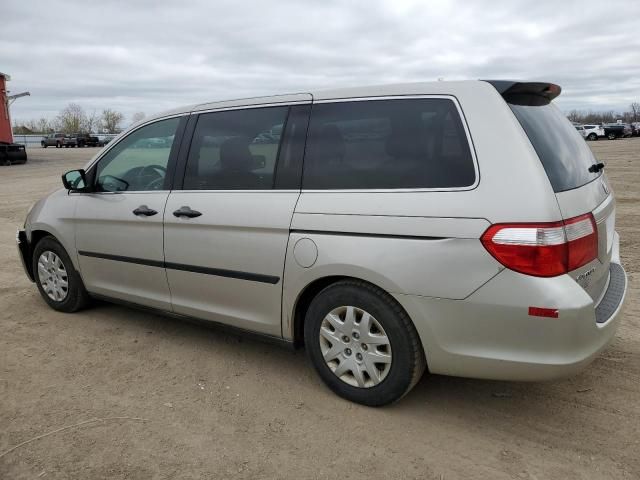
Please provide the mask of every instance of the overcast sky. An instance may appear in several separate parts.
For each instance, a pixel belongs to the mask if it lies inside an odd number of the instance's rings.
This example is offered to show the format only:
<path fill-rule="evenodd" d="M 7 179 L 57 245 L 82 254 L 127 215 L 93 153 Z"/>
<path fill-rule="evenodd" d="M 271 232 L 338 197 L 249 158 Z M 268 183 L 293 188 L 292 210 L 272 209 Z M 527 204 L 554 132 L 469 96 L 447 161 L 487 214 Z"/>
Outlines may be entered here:
<path fill-rule="evenodd" d="M 444 79 L 499 78 L 554 81 L 564 88 L 558 102 L 562 109 L 626 110 L 632 101 L 640 101 L 640 0 L 627 0 L 611 3 L 605 0 L 587 1 L 414 1 L 243 1 L 131 0 L 122 2 L 2 0 L 0 38 L 0 71 L 13 76 L 9 88 L 14 91 L 31 90 L 32 97 L 18 100 L 12 107 L 13 119 L 52 118 L 69 102 L 78 102 L 88 111 L 114 108 L 126 114 L 128 124 L 134 111 L 152 113 L 188 103 L 338 86 Z"/>

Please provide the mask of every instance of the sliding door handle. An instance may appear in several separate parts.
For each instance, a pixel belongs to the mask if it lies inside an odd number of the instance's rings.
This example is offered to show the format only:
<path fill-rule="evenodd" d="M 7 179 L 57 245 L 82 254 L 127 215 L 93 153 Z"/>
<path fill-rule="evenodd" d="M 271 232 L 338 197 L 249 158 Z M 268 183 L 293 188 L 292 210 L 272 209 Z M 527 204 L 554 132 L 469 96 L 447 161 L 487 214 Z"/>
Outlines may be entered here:
<path fill-rule="evenodd" d="M 141 205 L 132 212 L 134 215 L 138 216 L 142 215 L 143 216 L 152 216 L 157 214 L 158 212 L 155 210 L 151 209 L 145 205 Z"/>
<path fill-rule="evenodd" d="M 188 206 L 182 206 L 181 208 L 173 212 L 173 216 L 180 217 L 193 218 L 201 216 L 202 214 L 201 212 L 194 210 L 193 210 Z"/>

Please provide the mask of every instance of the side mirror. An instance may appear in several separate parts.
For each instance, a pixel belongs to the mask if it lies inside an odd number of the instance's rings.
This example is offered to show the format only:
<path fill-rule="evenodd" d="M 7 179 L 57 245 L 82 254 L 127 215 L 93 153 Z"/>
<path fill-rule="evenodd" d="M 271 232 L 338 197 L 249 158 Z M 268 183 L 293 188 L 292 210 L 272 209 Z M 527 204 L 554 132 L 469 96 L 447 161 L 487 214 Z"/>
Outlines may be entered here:
<path fill-rule="evenodd" d="M 88 186 L 84 169 L 78 169 L 69 171 L 62 175 L 62 182 L 65 188 L 70 191 L 84 191 Z"/>

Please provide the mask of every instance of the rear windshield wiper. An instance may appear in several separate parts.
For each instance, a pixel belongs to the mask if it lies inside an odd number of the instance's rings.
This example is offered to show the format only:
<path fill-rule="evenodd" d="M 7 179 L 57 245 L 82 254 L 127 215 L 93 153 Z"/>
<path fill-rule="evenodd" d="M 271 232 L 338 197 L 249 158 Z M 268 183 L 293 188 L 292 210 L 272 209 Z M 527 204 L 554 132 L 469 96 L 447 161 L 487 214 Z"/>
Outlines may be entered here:
<path fill-rule="evenodd" d="M 605 166 L 604 163 L 598 163 L 591 165 L 588 169 L 588 171 L 592 173 L 596 173 L 604 169 Z"/>

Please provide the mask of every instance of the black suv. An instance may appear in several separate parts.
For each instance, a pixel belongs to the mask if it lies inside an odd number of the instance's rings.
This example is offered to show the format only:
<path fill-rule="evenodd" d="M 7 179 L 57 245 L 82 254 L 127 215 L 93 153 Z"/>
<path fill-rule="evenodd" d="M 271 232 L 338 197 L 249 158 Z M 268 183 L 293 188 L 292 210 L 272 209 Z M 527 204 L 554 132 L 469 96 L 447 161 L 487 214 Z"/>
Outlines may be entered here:
<path fill-rule="evenodd" d="M 98 137 L 88 134 L 78 134 L 73 136 L 76 138 L 77 143 L 77 147 L 86 147 L 84 146 L 95 147 L 100 146 L 100 141 Z"/>

